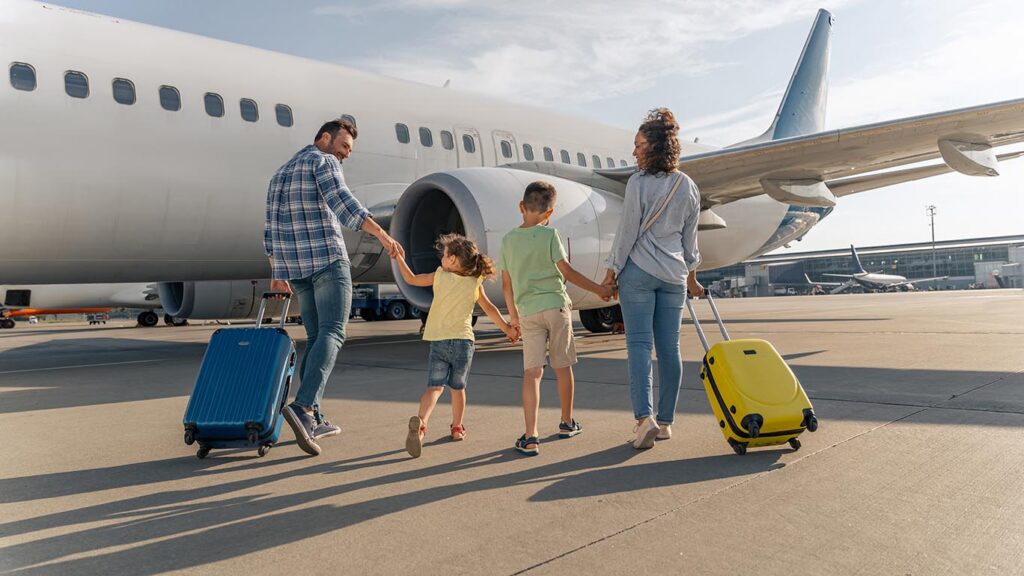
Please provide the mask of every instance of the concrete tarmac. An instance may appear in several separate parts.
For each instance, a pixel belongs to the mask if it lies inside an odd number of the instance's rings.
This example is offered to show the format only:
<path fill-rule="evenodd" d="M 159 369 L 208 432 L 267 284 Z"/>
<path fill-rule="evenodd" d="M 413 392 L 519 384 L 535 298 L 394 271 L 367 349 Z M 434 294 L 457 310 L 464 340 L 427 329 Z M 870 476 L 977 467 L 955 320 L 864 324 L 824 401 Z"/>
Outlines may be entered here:
<path fill-rule="evenodd" d="M 215 451 L 203 461 L 182 440 L 181 417 L 213 326 L 138 328 L 129 326 L 23 325 L 0 332 L 0 573 L 21 574 L 596 574 L 1024 574 L 1024 290 L 985 291 L 769 298 L 718 301 L 733 336 L 768 338 L 787 359 L 811 397 L 821 422 L 819 431 L 802 435 L 803 448 L 757 448 L 736 456 L 719 433 L 697 374 L 700 345 L 687 322 L 683 327 L 684 381 L 673 438 L 646 452 L 634 451 L 623 336 L 591 335 L 577 324 L 576 408 L 585 433 L 571 439 L 557 440 L 558 402 L 553 379 L 543 382 L 541 455 L 527 459 L 511 449 L 523 426 L 520 398 L 521 354 L 482 318 L 470 383 L 465 442 L 448 441 L 449 408 L 446 394 L 432 419 L 422 458 L 412 459 L 404 452 L 405 427 L 425 386 L 427 347 L 416 335 L 417 321 L 353 323 L 326 392 L 324 410 L 344 433 L 322 441 L 323 455 L 307 458 L 285 429 L 282 442 L 262 459 L 252 451 Z M 303 328 L 288 330 L 304 346 Z"/>

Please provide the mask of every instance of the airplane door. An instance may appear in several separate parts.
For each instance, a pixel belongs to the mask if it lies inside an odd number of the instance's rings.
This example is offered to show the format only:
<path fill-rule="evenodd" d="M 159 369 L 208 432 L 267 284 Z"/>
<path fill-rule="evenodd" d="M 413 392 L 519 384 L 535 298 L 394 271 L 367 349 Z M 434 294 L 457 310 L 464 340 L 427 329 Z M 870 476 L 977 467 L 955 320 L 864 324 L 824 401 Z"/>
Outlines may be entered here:
<path fill-rule="evenodd" d="M 516 162 L 519 160 L 518 150 L 514 136 L 510 133 L 497 130 L 493 132 L 493 139 L 495 155 L 498 165 Z"/>
<path fill-rule="evenodd" d="M 475 129 L 462 127 L 463 128 L 456 128 L 456 147 L 458 151 L 458 161 L 459 167 L 463 167 L 484 166 L 483 152 L 479 134 Z"/>

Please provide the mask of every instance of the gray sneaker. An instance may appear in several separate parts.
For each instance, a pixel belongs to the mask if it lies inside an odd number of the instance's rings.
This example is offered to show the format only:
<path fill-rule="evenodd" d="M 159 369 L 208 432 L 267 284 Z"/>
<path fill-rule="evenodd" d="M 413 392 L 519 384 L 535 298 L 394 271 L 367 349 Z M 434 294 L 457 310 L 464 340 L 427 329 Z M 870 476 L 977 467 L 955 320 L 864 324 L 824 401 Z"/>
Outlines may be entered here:
<path fill-rule="evenodd" d="M 292 429 L 295 435 L 297 443 L 302 450 L 311 455 L 320 455 L 321 449 L 315 441 L 314 431 L 316 427 L 316 422 L 313 416 L 305 411 L 303 407 L 291 404 L 282 409 L 282 414 Z"/>
<path fill-rule="evenodd" d="M 312 434 L 313 438 L 317 440 L 328 437 L 337 435 L 341 433 L 340 427 L 324 419 L 314 427 Z"/>

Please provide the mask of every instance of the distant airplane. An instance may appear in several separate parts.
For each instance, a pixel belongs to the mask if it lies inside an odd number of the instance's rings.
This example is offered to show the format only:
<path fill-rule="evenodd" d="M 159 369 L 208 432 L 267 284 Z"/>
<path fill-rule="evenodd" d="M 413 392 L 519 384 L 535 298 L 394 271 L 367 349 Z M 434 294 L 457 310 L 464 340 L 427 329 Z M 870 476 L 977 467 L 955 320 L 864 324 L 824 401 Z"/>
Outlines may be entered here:
<path fill-rule="evenodd" d="M 852 256 L 851 271 L 850 275 L 824 273 L 823 276 L 846 278 L 847 282 L 839 283 L 827 283 L 823 285 L 837 286 L 831 293 L 837 293 L 845 290 L 852 286 L 859 285 L 868 290 L 875 291 L 910 291 L 915 290 L 914 282 L 925 282 L 945 279 L 949 276 L 934 277 L 909 280 L 903 276 L 878 273 L 874 272 L 867 272 L 862 265 L 855 247 L 850 246 Z"/>
<path fill-rule="evenodd" d="M 0 328 L 9 329 L 15 326 L 13 318 L 20 317 L 62 314 L 87 314 L 107 312 L 115 308 L 139 308 L 144 309 L 138 316 L 139 325 L 149 327 L 154 326 L 160 321 L 156 310 L 161 308 L 155 285 L 140 283 L 123 284 L 24 285 L 0 286 Z M 181 326 L 185 321 L 175 319 L 165 314 L 165 323 Z"/>

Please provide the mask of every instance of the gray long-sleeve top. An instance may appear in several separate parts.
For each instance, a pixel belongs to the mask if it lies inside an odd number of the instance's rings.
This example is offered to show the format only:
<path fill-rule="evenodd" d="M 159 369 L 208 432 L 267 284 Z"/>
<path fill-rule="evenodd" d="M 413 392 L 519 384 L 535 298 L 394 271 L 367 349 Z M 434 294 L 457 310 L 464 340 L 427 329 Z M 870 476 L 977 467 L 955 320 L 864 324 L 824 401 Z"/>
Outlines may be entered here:
<path fill-rule="evenodd" d="M 687 175 L 680 172 L 664 173 L 652 173 L 641 171 L 631 175 L 626 187 L 623 213 L 606 266 L 618 276 L 628 259 L 647 273 L 668 283 L 685 284 L 688 272 L 698 266 L 701 260 L 697 244 L 697 225 L 700 208 L 700 196 L 697 186 Z M 679 177 L 684 178 L 675 195 L 659 218 L 647 232 L 641 232 L 642 227 L 659 208 Z"/>

